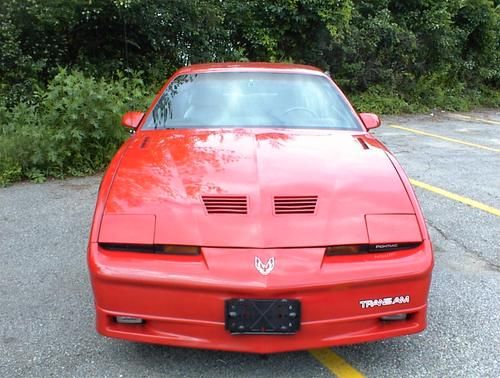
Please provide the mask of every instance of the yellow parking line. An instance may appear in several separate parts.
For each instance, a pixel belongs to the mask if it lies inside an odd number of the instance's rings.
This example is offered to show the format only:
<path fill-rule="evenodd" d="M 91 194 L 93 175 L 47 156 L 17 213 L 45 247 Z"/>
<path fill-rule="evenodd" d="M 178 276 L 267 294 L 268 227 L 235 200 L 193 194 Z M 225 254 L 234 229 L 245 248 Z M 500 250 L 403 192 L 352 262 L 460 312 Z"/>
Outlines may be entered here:
<path fill-rule="evenodd" d="M 461 196 L 456 194 L 434 186 L 412 179 L 409 180 L 415 186 L 441 195 L 448 198 L 462 203 L 467 205 L 484 211 L 497 216 L 500 216 L 500 209 L 495 208 L 474 200 L 466 197 Z"/>
<path fill-rule="evenodd" d="M 496 152 L 500 152 L 500 149 L 486 146 L 468 142 L 461 140 L 453 138 L 446 137 L 441 135 L 430 133 L 423 131 L 397 125 L 389 125 L 389 127 L 399 129 L 417 134 L 428 136 L 443 140 L 450 142 L 466 145 L 468 146 L 486 150 Z"/>
<path fill-rule="evenodd" d="M 312 355 L 332 373 L 339 378 L 364 378 L 364 375 L 345 361 L 344 359 L 335 353 L 329 348 L 325 348 L 321 349 L 317 349 L 309 351 Z"/>
<path fill-rule="evenodd" d="M 491 120 L 482 118 L 468 116 L 460 114 L 456 114 L 454 113 L 452 114 L 447 114 L 450 116 L 456 118 L 468 120 L 473 120 L 481 122 L 486 123 L 497 125 L 500 125 L 500 122 L 498 121 Z"/>

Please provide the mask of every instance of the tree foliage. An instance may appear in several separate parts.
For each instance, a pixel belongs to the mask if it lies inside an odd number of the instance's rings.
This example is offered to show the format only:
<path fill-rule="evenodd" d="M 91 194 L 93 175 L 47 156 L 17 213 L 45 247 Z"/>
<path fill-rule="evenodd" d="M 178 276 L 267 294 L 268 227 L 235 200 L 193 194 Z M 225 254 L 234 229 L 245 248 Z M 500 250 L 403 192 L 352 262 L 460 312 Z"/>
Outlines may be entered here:
<path fill-rule="evenodd" d="M 152 82 L 163 80 L 175 67 L 196 62 L 237 60 L 264 61 L 290 61 L 316 65 L 333 73 L 349 90 L 362 91 L 375 84 L 406 87 L 422 78 L 439 75 L 444 84 L 488 85 L 498 86 L 500 74 L 499 40 L 500 32 L 500 9 L 492 0 L 274 0 L 43 0 L 11 0 L 0 8 L 0 40 L 4 53 L 0 57 L 0 72 L 3 85 L 11 87 L 25 85 L 28 91 L 33 88 L 33 83 L 45 83 L 55 75 L 58 66 L 70 66 L 97 75 L 108 75 L 118 70 L 132 69 L 145 71 Z"/>
<path fill-rule="evenodd" d="M 435 107 L 463 110 L 476 105 L 500 106 L 500 7 L 495 0 L 168 0 L 5 0 L 0 8 L 0 184 L 24 177 L 36 178 L 91 172 L 102 167 L 124 136 L 115 128 L 119 113 L 129 106 L 145 105 L 146 93 L 153 93 L 175 68 L 192 63 L 219 61 L 280 61 L 310 64 L 328 70 L 353 99 L 359 109 L 386 112 L 417 111 Z"/>

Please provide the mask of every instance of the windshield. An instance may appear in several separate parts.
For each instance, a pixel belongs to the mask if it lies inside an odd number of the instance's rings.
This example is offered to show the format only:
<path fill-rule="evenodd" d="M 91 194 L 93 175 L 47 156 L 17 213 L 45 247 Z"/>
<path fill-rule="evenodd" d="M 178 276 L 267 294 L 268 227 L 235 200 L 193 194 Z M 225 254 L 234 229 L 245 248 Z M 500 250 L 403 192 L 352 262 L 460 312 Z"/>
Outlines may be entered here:
<path fill-rule="evenodd" d="M 318 75 L 252 72 L 223 72 L 181 75 L 175 78 L 166 89 L 150 114 L 143 128 L 148 129 L 218 127 L 230 128 L 251 127 L 296 128 L 326 128 L 346 130 L 362 130 L 347 104 L 338 91 L 326 78 Z"/>

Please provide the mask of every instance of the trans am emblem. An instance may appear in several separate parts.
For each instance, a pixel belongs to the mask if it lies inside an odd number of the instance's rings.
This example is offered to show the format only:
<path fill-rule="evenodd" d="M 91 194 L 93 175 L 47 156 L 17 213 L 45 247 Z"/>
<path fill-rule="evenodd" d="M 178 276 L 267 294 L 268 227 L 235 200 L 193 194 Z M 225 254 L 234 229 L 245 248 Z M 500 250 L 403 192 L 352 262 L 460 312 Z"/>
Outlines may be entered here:
<path fill-rule="evenodd" d="M 274 269 L 275 265 L 275 259 L 276 258 L 272 257 L 264 264 L 260 258 L 256 256 L 255 259 L 255 266 L 258 272 L 262 274 L 263 275 L 268 275 Z"/>

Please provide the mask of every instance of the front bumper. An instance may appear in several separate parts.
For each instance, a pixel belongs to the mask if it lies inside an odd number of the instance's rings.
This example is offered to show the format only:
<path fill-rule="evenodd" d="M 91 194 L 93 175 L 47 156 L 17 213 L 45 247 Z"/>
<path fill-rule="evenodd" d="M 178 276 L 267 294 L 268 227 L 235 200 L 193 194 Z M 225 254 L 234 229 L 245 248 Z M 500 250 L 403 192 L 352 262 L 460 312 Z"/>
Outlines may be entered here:
<path fill-rule="evenodd" d="M 414 250 L 357 256 L 323 257 L 324 248 L 260 250 L 240 250 L 205 248 L 201 257 L 175 257 L 104 251 L 95 243 L 89 244 L 88 261 L 95 298 L 97 331 L 103 335 L 134 341 L 179 346 L 256 353 L 271 353 L 364 342 L 421 332 L 426 326 L 427 298 L 430 284 L 433 261 L 430 243 L 426 241 Z M 299 332 L 293 335 L 232 335 L 224 327 L 224 301 L 230 298 L 284 298 L 301 300 L 302 320 Z M 252 263 L 256 254 L 266 259 L 274 255 L 277 261 L 275 270 L 267 276 L 259 275 Z M 408 295 L 410 302 L 390 305 L 361 306 L 360 301 Z M 115 321 L 116 316 L 138 317 L 146 321 L 142 324 L 122 324 Z M 382 321 L 381 316 L 408 313 L 407 320 Z"/>

